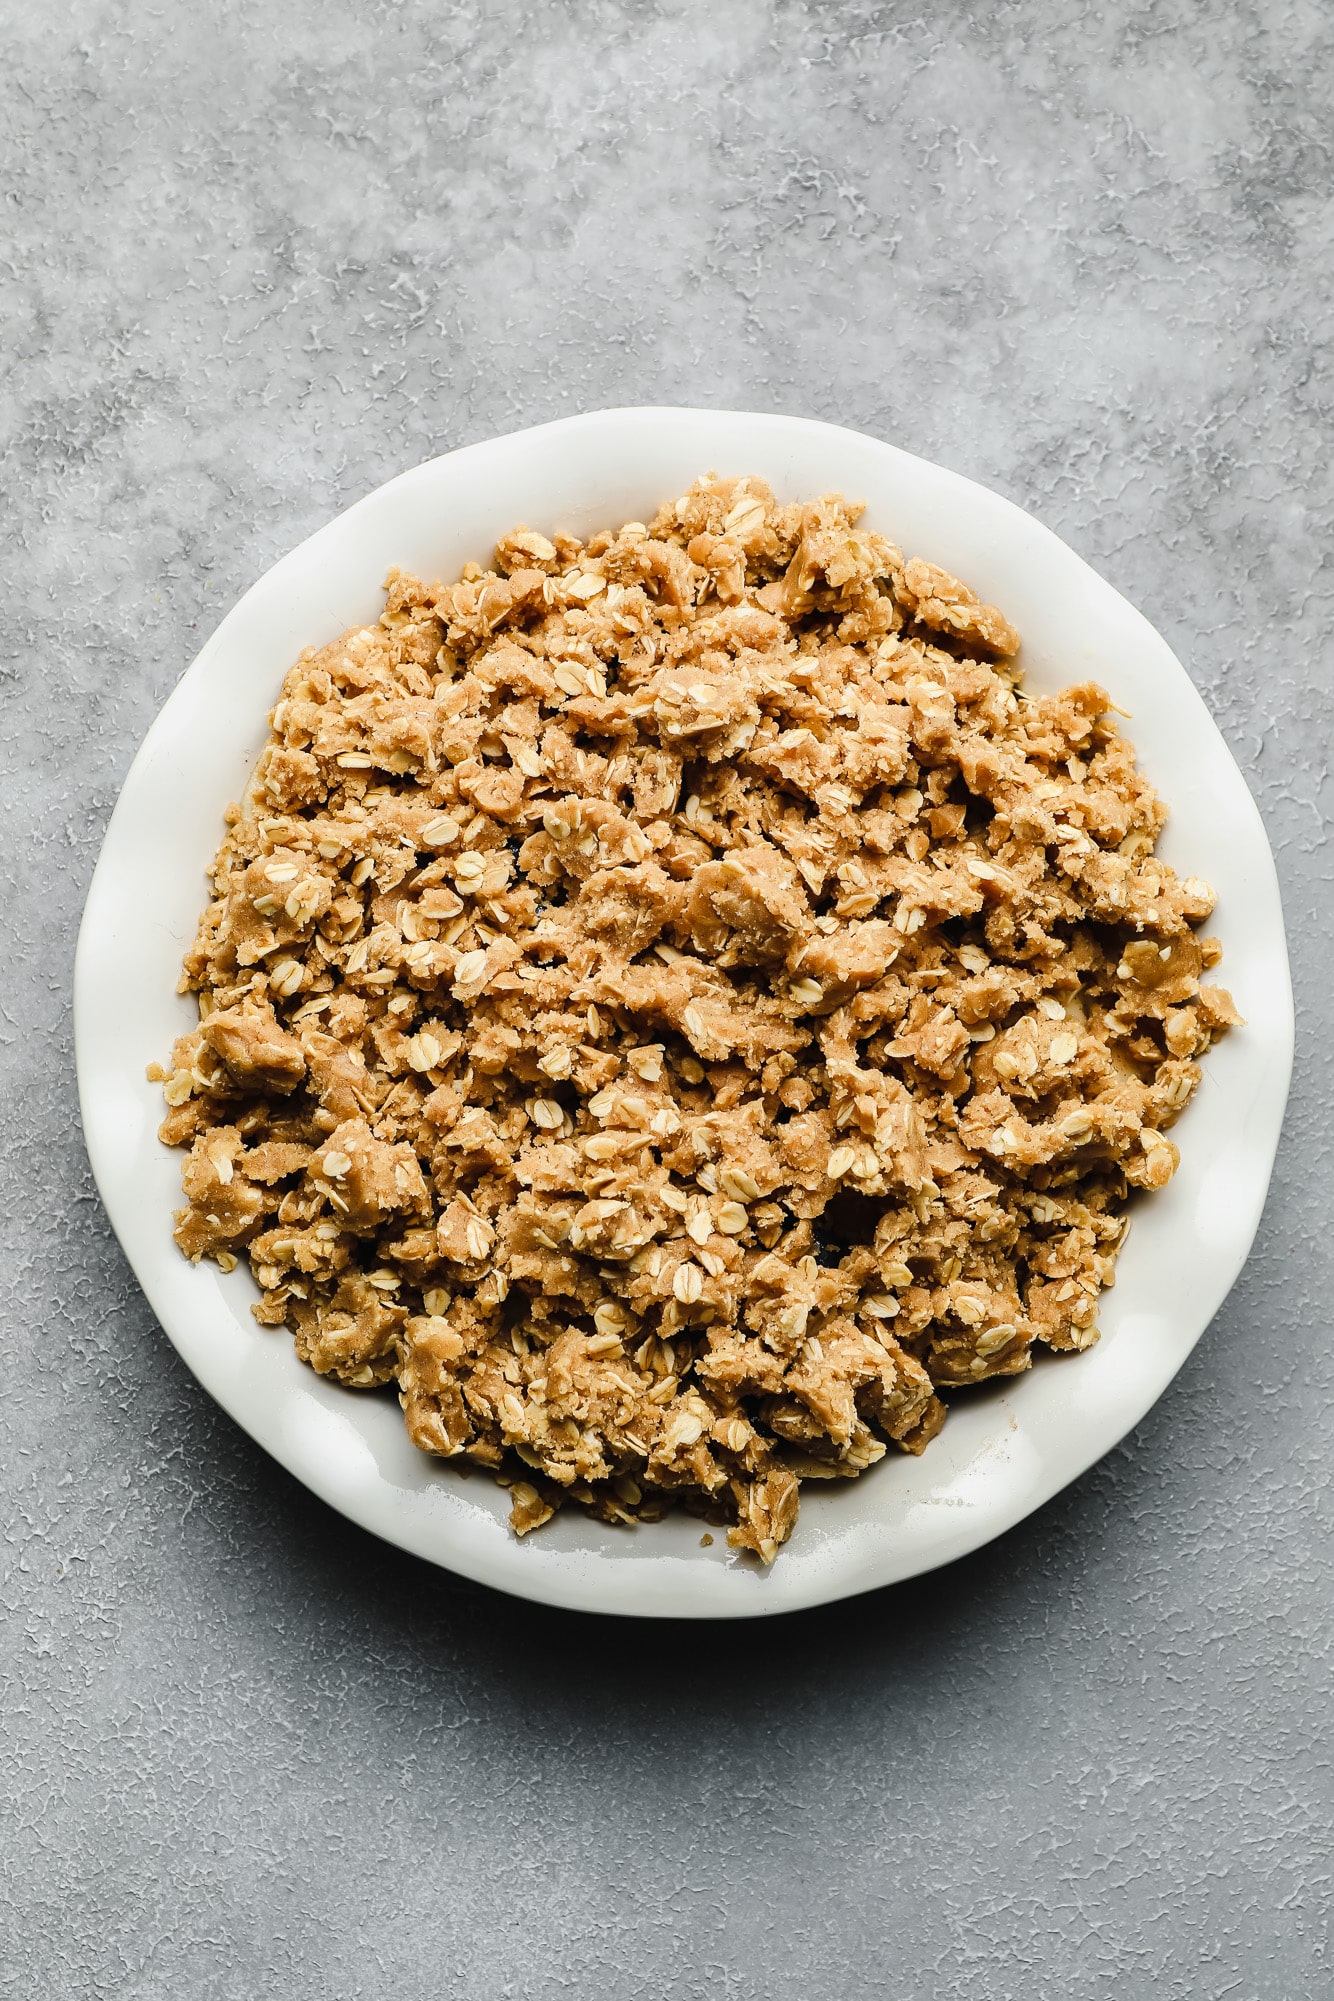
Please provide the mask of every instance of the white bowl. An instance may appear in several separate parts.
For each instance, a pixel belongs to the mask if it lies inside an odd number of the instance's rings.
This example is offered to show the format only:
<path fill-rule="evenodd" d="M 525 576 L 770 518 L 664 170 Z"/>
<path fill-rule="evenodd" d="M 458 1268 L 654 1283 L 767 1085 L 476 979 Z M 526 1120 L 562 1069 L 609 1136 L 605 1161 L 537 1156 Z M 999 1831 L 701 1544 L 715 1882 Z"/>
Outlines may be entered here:
<path fill-rule="evenodd" d="M 201 1383 L 266 1450 L 334 1508 L 390 1542 L 485 1583 L 546 1603 L 627 1615 L 743 1618 L 809 1606 L 905 1578 L 973 1550 L 1026 1516 L 1111 1448 L 1141 1418 L 1181 1366 L 1235 1279 L 1259 1224 L 1292 1066 L 1292 1002 L 1279 894 L 1266 836 L 1244 781 L 1185 671 L 1145 619 L 1056 537 L 1006 500 L 955 474 L 852 431 L 790 417 L 646 407 L 579 416 L 457 451 L 418 467 L 370 494 L 275 565 L 222 621 L 164 706 L 126 778 L 88 895 L 74 974 L 76 1046 L 84 1130 L 95 1175 L 116 1233 L 166 1332 Z M 1204 1059 L 1204 1081 L 1178 1128 L 1182 1165 L 1166 1192 L 1140 1204 L 1094 1350 L 1043 1364 L 999 1389 L 955 1395 L 946 1427 L 920 1460 L 894 1454 L 854 1483 L 804 1488 L 797 1534 L 767 1574 L 683 1516 L 631 1531 L 605 1528 L 572 1509 L 520 1544 L 506 1528 L 507 1497 L 484 1476 L 465 1477 L 410 1445 L 393 1398 L 341 1390 L 298 1363 L 288 1334 L 261 1329 L 250 1316 L 251 1276 L 187 1264 L 170 1239 L 182 1158 L 156 1141 L 162 1094 L 143 1075 L 196 1016 L 175 990 L 181 953 L 193 934 L 226 802 L 241 796 L 283 674 L 302 648 L 377 617 L 390 564 L 448 580 L 515 522 L 584 533 L 643 517 L 707 469 L 763 475 L 784 500 L 836 489 L 868 500 L 867 524 L 963 577 L 1021 628 L 1027 685 L 1039 691 L 1094 677 L 1126 711 L 1142 764 L 1173 810 L 1162 851 L 1216 886 L 1224 980 L 1247 1020 Z"/>

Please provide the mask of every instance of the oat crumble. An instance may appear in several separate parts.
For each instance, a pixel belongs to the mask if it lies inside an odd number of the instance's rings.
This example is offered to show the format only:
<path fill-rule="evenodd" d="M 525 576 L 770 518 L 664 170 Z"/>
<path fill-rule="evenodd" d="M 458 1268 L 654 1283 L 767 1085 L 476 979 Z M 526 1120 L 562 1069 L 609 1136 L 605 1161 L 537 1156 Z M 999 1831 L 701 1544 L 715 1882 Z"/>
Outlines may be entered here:
<path fill-rule="evenodd" d="M 520 1535 L 571 1499 L 609 1522 L 655 1519 L 680 1501 L 768 1563 L 793 1530 L 800 1480 L 853 1477 L 895 1448 L 920 1453 L 946 1418 L 941 1391 L 1023 1371 L 1035 1348 L 1085 1350 L 1127 1226 L 1128 1192 L 1162 1188 L 1178 1163 L 1169 1129 L 1199 1082 L 1198 1055 L 1238 1017 L 1226 992 L 1200 981 L 1220 947 L 1193 932 L 1214 899 L 1154 855 L 1165 813 L 1095 684 L 1035 700 L 1021 690 L 1015 629 L 955 578 L 858 526 L 861 509 L 834 495 L 781 507 L 762 480 L 707 477 L 644 523 L 579 541 L 518 528 L 452 586 L 391 572 L 381 621 L 305 654 L 287 675 L 247 802 L 232 807 L 181 990 L 198 994 L 199 1026 L 175 1045 L 162 1140 L 189 1149 L 175 1239 L 189 1258 L 251 1263 L 262 1324 L 289 1327 L 303 1361 L 355 1388 L 396 1384 L 411 1438 L 427 1451 L 485 1467 L 508 1485 Z"/>

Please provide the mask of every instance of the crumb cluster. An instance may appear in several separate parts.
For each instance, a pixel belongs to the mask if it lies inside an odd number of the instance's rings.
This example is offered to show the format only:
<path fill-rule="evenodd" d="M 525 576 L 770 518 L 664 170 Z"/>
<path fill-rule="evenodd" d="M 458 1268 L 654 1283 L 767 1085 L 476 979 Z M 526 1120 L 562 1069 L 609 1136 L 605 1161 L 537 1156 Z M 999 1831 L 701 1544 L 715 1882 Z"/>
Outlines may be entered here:
<path fill-rule="evenodd" d="M 504 1479 L 520 1534 L 570 1500 L 617 1523 L 654 1518 L 681 1501 L 767 1562 L 794 1528 L 801 1480 L 856 1476 L 893 1448 L 919 1453 L 946 1417 L 939 1392 L 1026 1370 L 1035 1348 L 1087 1349 L 1125 1230 L 1129 1191 L 1162 1188 L 1178 1163 L 1169 1131 L 1200 1078 L 1195 1058 L 1238 1016 L 1223 990 L 1200 982 L 1219 946 L 1194 934 L 1213 898 L 1154 854 L 1165 815 L 1097 685 L 1029 699 L 1012 660 L 1020 640 L 1001 613 L 933 564 L 905 558 L 838 495 L 781 507 L 762 480 L 708 478 L 644 523 L 578 540 L 518 529 L 450 586 L 391 572 L 381 621 L 305 654 L 287 675 L 246 803 L 233 806 L 181 987 L 198 995 L 199 1026 L 175 1045 L 162 1139 L 189 1150 L 175 1238 L 191 1259 L 250 1260 L 262 1323 L 290 1328 L 302 1360 L 358 1389 L 395 1384 L 415 1443 Z"/>

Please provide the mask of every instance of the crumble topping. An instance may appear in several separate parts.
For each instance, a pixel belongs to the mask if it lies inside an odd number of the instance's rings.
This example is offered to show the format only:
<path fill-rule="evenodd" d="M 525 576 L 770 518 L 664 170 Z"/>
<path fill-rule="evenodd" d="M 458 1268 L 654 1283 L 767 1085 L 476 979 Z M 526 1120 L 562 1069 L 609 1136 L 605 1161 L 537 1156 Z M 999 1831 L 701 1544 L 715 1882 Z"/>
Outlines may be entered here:
<path fill-rule="evenodd" d="M 1162 1188 L 1178 1164 L 1170 1129 L 1199 1081 L 1198 1055 L 1239 1016 L 1207 973 L 1220 947 L 1195 932 L 1214 898 L 1154 854 L 1165 813 L 1095 684 L 1030 699 L 1014 661 L 1020 635 L 963 583 L 859 526 L 861 509 L 836 495 L 782 507 L 762 480 L 707 477 L 644 523 L 578 540 L 519 527 L 451 586 L 391 572 L 381 621 L 304 654 L 286 677 L 247 800 L 232 807 L 181 990 L 198 994 L 199 1024 L 174 1047 L 162 1140 L 189 1150 L 175 1238 L 186 1256 L 251 1264 L 262 1324 L 289 1327 L 302 1360 L 356 1389 L 396 1383 L 410 1436 L 424 1450 L 484 1467 L 508 1485 L 520 1535 L 572 1500 L 608 1522 L 654 1519 L 683 1502 L 768 1563 L 793 1530 L 801 1480 L 855 1477 L 893 1449 L 920 1453 L 946 1418 L 941 1392 L 1027 1369 L 1035 1348 L 1087 1349 L 1127 1226 L 1129 1192 Z"/>

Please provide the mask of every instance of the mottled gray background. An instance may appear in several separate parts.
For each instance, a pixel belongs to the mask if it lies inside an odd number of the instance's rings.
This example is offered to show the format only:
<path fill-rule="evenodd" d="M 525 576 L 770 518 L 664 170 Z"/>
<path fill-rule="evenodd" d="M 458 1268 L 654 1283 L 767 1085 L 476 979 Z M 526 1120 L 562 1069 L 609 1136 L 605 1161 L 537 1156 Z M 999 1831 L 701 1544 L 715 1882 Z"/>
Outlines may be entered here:
<path fill-rule="evenodd" d="M 0 1991 L 7 2001 L 605 1996 L 844 2001 L 847 1996 L 1307 2001 L 1330 1992 L 1331 1716 L 1330 576 L 1333 16 L 1317 2 L 1019 0 L 949 7 L 745 0 L 548 4 L 77 0 L 49 8 L 2 8 L 3 781 L 4 1371 L 0 1391 Z M 218 616 L 279 554 L 369 487 L 432 453 L 545 417 L 619 401 L 688 401 L 814 414 L 861 427 L 978 477 L 1035 511 L 1145 609 L 1188 663 L 1258 795 L 1284 879 L 1302 1030 L 1286 1140 L 1254 1258 L 1188 1368 L 1126 1445 L 1025 1526 L 947 1572 L 848 1606 L 740 1629 L 642 1627 L 542 1612 L 451 1580 L 334 1519 L 222 1418 L 173 1357 L 112 1241 L 92 1190 L 78 1131 L 67 1002 L 76 923 L 109 808 L 149 719 Z"/>

